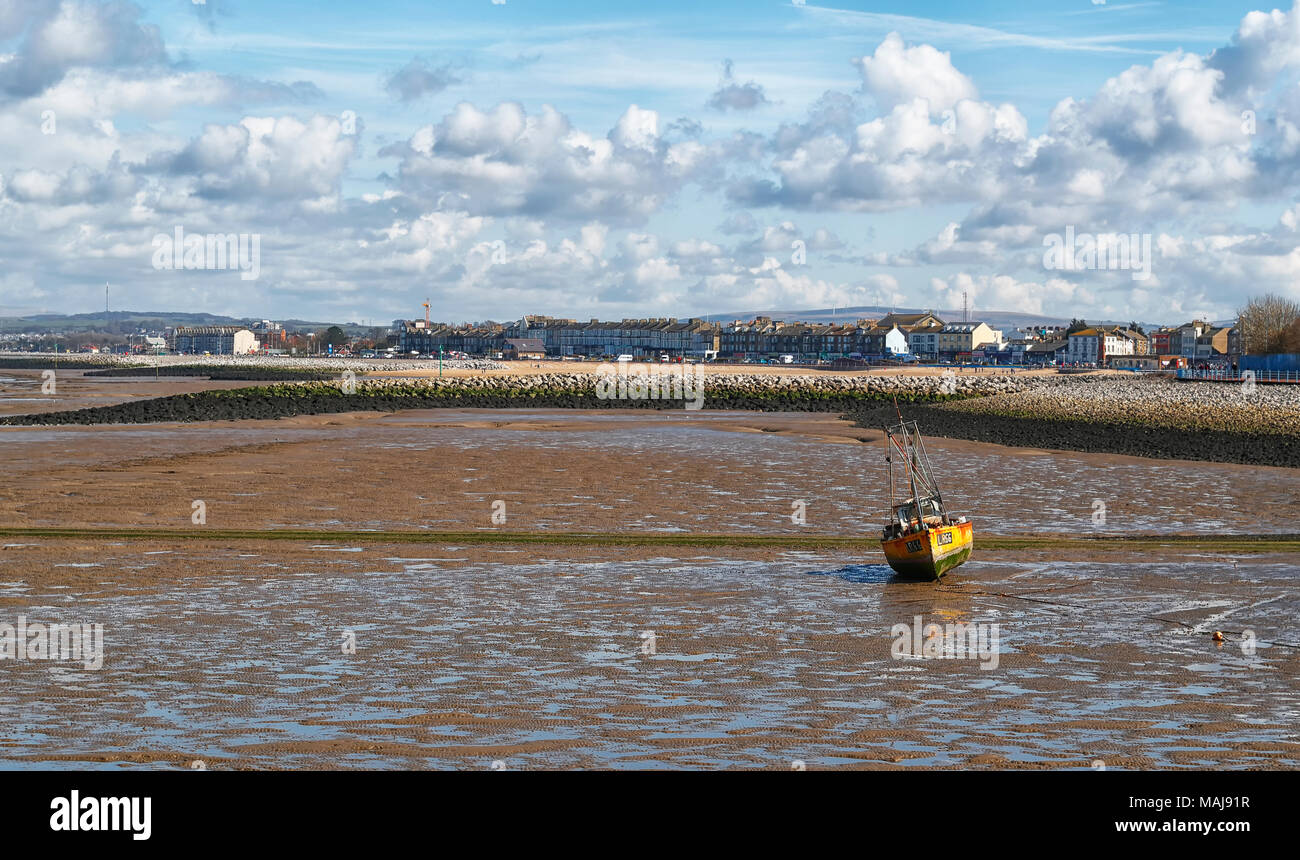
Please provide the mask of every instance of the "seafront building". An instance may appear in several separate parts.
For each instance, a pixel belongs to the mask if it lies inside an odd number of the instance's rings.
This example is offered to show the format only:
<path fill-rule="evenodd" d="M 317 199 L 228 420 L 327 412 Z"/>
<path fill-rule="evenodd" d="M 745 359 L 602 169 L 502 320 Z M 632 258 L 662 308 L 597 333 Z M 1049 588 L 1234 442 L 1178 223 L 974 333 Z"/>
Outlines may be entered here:
<path fill-rule="evenodd" d="M 1197 321 L 1148 333 L 1122 326 L 1089 326 L 1072 332 L 1061 326 L 1033 326 L 1006 332 L 981 320 L 948 322 L 930 312 L 889 315 L 843 323 L 815 323 L 759 317 L 722 323 L 699 319 L 648 318 L 611 321 L 570 319 L 531 315 L 509 323 L 491 322 L 457 325 L 416 320 L 395 320 L 397 350 L 406 354 L 462 353 L 495 357 L 608 359 L 628 355 L 635 359 L 767 361 L 832 361 L 843 358 L 877 360 L 910 355 L 921 361 L 1033 364 L 1085 364 L 1103 366 L 1122 358 L 1184 356 L 1187 362 L 1222 362 L 1239 353 L 1240 339 L 1236 329 Z M 1146 367 L 1149 361 L 1126 361 L 1129 365 Z"/>
<path fill-rule="evenodd" d="M 708 352 L 716 354 L 719 348 L 720 325 L 697 318 L 681 321 L 670 318 L 626 319 L 619 321 L 602 321 L 594 319 L 582 324 L 571 320 L 524 317 L 513 327 L 520 337 L 540 337 L 546 347 L 548 355 L 592 357 L 627 355 L 638 357 L 689 357 L 704 358 Z"/>
<path fill-rule="evenodd" d="M 1068 353 L 1068 341 L 1062 338 L 1053 340 L 1046 340 L 1030 343 L 1023 349 L 1023 358 L 1017 361 L 1013 352 L 1012 362 L 1020 364 L 1042 364 L 1047 365 L 1064 363 L 1067 359 Z"/>
<path fill-rule="evenodd" d="M 542 316 L 526 316 L 508 324 L 489 323 L 455 326 L 421 320 L 395 322 L 398 350 L 403 353 L 431 354 L 453 352 L 506 356 L 509 341 L 537 342 L 546 357 L 605 358 L 627 355 L 637 358 L 760 360 L 788 358 L 792 360 L 881 359 L 911 354 L 922 360 L 967 361 L 1009 355 L 1002 332 L 983 322 L 948 323 L 931 312 L 903 314 L 890 313 L 879 319 L 859 319 L 851 323 L 814 323 L 778 320 L 763 316 L 721 324 L 696 318 L 683 321 L 667 318 L 580 321 Z"/>
<path fill-rule="evenodd" d="M 512 322 L 444 323 L 427 320 L 394 320 L 391 330 L 376 329 L 350 346 L 364 356 L 383 352 L 416 355 L 480 356 L 539 360 L 545 358 L 609 360 L 624 355 L 640 360 L 708 360 L 798 362 L 875 361 L 897 358 L 942 363 L 1077 364 L 1153 369 L 1238 366 L 1243 355 L 1241 329 L 1198 320 L 1146 331 L 1120 325 L 1033 325 L 1004 331 L 985 321 L 948 322 L 928 311 L 828 323 L 780 320 L 765 316 L 721 322 L 703 319 L 648 318 L 601 321 L 529 315 Z M 267 320 L 248 320 L 240 325 L 180 326 L 147 333 L 143 328 L 115 346 L 80 345 L 82 352 L 99 351 L 228 355 L 252 353 L 311 353 L 323 349 L 309 330 Z M 57 336 L 42 332 L 0 335 L 0 348 L 52 351 Z"/>
<path fill-rule="evenodd" d="M 171 349 L 178 353 L 224 355 L 253 353 L 259 350 L 260 344 L 256 336 L 251 330 L 238 326 L 180 326 L 173 329 Z"/>
<path fill-rule="evenodd" d="M 986 323 L 969 321 L 945 324 L 938 334 L 939 355 L 954 356 L 992 349 L 994 352 L 1001 350 L 1003 345 L 1003 335 L 1001 331 L 993 328 Z"/>
<path fill-rule="evenodd" d="M 912 354 L 923 360 L 933 360 L 938 358 L 940 354 L 940 334 L 945 330 L 945 326 L 940 322 L 936 320 L 913 328 L 908 333 L 908 346 Z"/>
<path fill-rule="evenodd" d="M 598 358 L 628 354 L 638 358 L 668 356 L 705 358 L 707 354 L 717 354 L 721 326 L 698 319 L 682 321 L 667 318 L 633 319 L 605 322 L 594 319 L 587 322 L 539 316 L 528 316 L 507 325 L 493 323 L 456 327 L 436 323 L 426 326 L 423 320 L 401 322 L 398 332 L 398 347 L 401 352 L 432 353 L 454 351 L 476 354 L 504 353 L 508 341 L 538 342 L 546 356 Z"/>
<path fill-rule="evenodd" d="M 1104 365 L 1108 357 L 1134 354 L 1134 343 L 1131 339 L 1124 337 L 1119 328 L 1089 327 L 1071 333 L 1068 337 L 1067 359 L 1070 363 Z"/>
<path fill-rule="evenodd" d="M 502 349 L 502 358 L 510 360 L 540 360 L 546 358 L 546 353 L 543 342 L 536 338 L 505 338 Z"/>
<path fill-rule="evenodd" d="M 489 354 L 501 351 L 506 335 L 503 326 L 493 323 L 458 327 L 440 323 L 433 323 L 427 326 L 424 320 L 411 321 L 398 321 L 398 350 L 402 353 L 436 354 L 440 352 L 461 352 L 473 355 Z"/>

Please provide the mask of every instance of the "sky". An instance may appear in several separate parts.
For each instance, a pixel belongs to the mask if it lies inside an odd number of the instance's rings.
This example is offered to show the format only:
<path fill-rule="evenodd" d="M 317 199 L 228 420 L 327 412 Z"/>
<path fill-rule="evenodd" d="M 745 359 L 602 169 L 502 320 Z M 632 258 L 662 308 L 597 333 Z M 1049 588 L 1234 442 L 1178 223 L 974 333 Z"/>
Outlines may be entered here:
<path fill-rule="evenodd" d="M 748 310 L 888 306 L 975 309 L 1153 322 L 1230 318 L 1249 296 L 1269 291 L 1300 299 L 1300 11 L 1224 2 L 795 2 L 338 2 L 286 0 L 0 0 L 0 314 L 85 313 L 109 308 L 384 324 L 424 314 L 450 322 L 511 319 L 527 313 L 579 318 L 688 317 Z M 214 252 L 231 235 L 244 236 L 243 261 Z M 1098 260 L 1088 247 L 1101 236 L 1126 237 Z M 198 248 L 172 255 L 177 231 Z"/>

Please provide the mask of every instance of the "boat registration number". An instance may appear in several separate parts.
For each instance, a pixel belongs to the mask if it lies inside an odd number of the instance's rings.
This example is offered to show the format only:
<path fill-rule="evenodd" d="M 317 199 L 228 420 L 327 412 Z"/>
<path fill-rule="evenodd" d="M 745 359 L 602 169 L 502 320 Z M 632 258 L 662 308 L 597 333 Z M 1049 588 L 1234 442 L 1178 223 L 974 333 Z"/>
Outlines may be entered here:
<path fill-rule="evenodd" d="M 944 545 L 951 544 L 953 537 L 952 532 L 943 532 L 938 537 L 938 545 Z"/>
<path fill-rule="evenodd" d="M 916 552 L 920 551 L 921 547 L 921 542 L 919 539 L 907 542 L 906 547 L 908 552 Z"/>

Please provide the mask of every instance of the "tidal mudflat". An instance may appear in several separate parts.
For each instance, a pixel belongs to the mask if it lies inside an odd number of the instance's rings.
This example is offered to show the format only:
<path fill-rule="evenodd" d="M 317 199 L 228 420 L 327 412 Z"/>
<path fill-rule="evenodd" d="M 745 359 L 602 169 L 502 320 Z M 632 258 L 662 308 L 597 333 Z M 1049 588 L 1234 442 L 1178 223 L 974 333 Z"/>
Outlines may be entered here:
<path fill-rule="evenodd" d="M 41 659 L 0 661 L 8 692 L 0 711 L 0 767 L 297 768 L 971 768 L 1293 768 L 1300 764 L 1297 554 L 1191 549 L 1163 542 L 1085 552 L 979 550 L 979 534 L 1286 534 L 1300 517 L 1294 469 L 1164 461 L 935 439 L 930 452 L 944 460 L 949 502 L 978 523 L 975 558 L 938 584 L 895 582 L 877 551 L 482 545 L 204 539 L 204 527 L 561 531 L 836 535 L 873 534 L 880 517 L 880 435 L 825 414 L 435 410 L 188 425 L 0 429 L 7 479 L 0 491 L 0 517 L 7 526 L 175 528 L 176 540 L 4 538 L 0 558 L 0 623 L 99 622 L 105 631 L 103 668 Z M 997 626 L 997 648 L 976 659 L 897 653 L 896 627 L 920 624 Z M 206 522 L 193 521 L 193 501 L 205 502 Z M 790 518 L 803 501 L 805 523 Z"/>
<path fill-rule="evenodd" d="M 0 748 L 4 767 L 107 767 L 312 768 L 536 768 L 877 768 L 1064 768 L 1295 767 L 1300 764 L 1296 559 L 1286 557 L 1071 560 L 984 554 L 938 585 L 895 582 L 883 565 L 815 552 L 739 553 L 567 550 L 562 554 L 508 548 L 315 545 L 89 545 L 61 542 L 7 547 L 0 555 L 0 607 L 39 621 L 90 620 L 105 625 L 105 663 L 99 672 L 53 662 L 7 661 Z M 922 622 L 998 624 L 997 657 L 984 661 L 894 655 L 891 629 Z M 1223 645 L 1210 640 L 1214 629 L 1230 631 Z"/>

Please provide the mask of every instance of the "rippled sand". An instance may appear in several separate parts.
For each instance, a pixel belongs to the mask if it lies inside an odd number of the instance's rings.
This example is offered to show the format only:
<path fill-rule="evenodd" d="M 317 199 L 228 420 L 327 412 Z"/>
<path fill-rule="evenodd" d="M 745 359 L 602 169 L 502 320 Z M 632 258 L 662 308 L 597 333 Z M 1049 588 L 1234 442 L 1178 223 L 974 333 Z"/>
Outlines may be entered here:
<path fill-rule="evenodd" d="M 1068 562 L 986 555 L 938 585 L 893 583 L 884 567 L 816 553 L 746 554 L 554 552 L 452 547 L 245 546 L 97 547 L 8 547 L 0 556 L 0 607 L 39 621 L 86 619 L 104 623 L 107 659 L 98 673 L 65 664 L 7 661 L 0 739 L 7 766 L 185 766 L 199 758 L 210 768 L 487 768 L 499 760 L 508 768 L 789 767 L 1093 767 L 1296 767 L 1299 762 L 1295 559 L 1184 558 L 1143 565 L 1136 559 Z M 998 668 L 971 661 L 891 657 L 891 626 L 926 621 L 999 623 Z M 1247 656 L 1236 633 L 1217 646 L 1207 632 L 1254 630 L 1257 648 Z M 341 653 L 344 630 L 356 632 L 356 654 Z M 652 630 L 656 654 L 641 653 Z"/>
<path fill-rule="evenodd" d="M 877 554 L 764 550 L 324 544 L 190 539 L 169 542 L 7 539 L 0 553 L 0 619 L 104 624 L 107 659 L 99 672 L 50 661 L 1 661 L 0 767 L 183 767 L 198 759 L 215 768 L 618 768 L 963 767 L 1296 767 L 1300 762 L 1296 556 L 1205 554 L 1154 543 L 1146 552 L 1104 550 L 1088 556 L 980 551 L 978 535 L 1065 532 L 1288 532 L 1300 518 L 1293 470 L 1034 451 L 934 440 L 950 501 L 977 521 L 976 556 L 938 585 L 893 582 Z M 317 527 L 858 534 L 876 529 L 880 501 L 880 436 L 825 415 L 433 411 L 186 426 L 11 428 L 0 431 L 7 480 L 0 487 L 0 523 L 31 526 L 170 525 L 192 537 L 191 501 L 205 499 L 209 526 L 227 528 Z M 891 627 L 922 622 L 999 624 L 998 663 L 891 657 Z M 792 501 L 807 502 L 807 526 L 790 522 Z M 492 501 L 506 501 L 507 523 L 491 523 Z M 344 630 L 356 633 L 356 654 L 341 652 Z M 1106 501 L 1106 522 L 1094 523 L 1097 498 Z"/>

